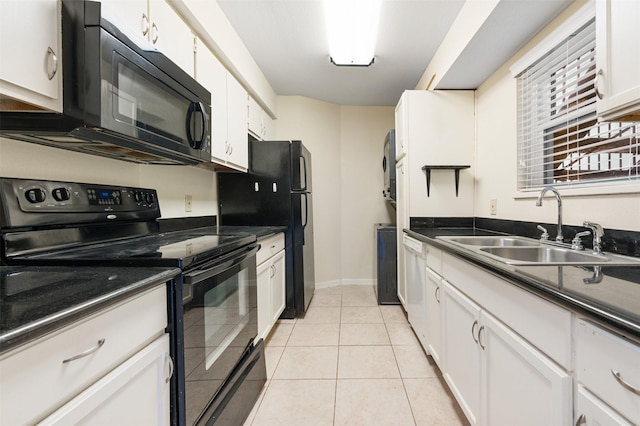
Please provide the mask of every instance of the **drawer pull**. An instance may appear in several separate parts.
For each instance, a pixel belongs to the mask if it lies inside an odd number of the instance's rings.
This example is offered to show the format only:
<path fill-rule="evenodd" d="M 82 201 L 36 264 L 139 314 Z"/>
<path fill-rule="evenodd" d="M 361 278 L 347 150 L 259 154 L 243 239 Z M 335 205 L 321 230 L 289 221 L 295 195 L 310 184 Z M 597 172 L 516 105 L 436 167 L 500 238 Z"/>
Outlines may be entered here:
<path fill-rule="evenodd" d="M 63 360 L 62 363 L 67 363 L 87 356 L 95 352 L 101 348 L 104 344 L 105 342 L 105 338 L 98 340 L 97 344 L 93 347 L 79 354 Z"/>
<path fill-rule="evenodd" d="M 165 383 L 169 383 L 170 380 L 173 375 L 174 371 L 174 364 L 172 359 L 168 353 L 165 353 L 165 363 L 168 364 L 169 368 L 169 372 L 165 379 Z"/>
<path fill-rule="evenodd" d="M 620 372 L 617 371 L 611 368 L 611 372 L 614 377 L 618 383 L 626 389 L 632 392 L 637 395 L 640 395 L 640 389 L 637 388 L 633 386 L 627 382 L 621 377 Z"/>
<path fill-rule="evenodd" d="M 583 414 L 581 414 L 578 418 L 575 424 L 575 426 L 580 426 L 586 423 L 586 416 Z"/>

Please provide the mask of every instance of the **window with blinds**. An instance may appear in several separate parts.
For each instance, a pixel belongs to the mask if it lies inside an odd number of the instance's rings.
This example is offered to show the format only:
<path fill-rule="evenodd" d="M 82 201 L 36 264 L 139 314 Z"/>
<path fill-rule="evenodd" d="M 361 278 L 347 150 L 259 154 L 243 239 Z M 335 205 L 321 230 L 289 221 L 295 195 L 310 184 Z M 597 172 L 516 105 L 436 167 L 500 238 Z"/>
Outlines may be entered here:
<path fill-rule="evenodd" d="M 518 98 L 518 190 L 537 188 L 551 184 L 558 186 L 599 181 L 631 180 L 640 178 L 640 122 L 598 122 L 596 114 L 597 95 L 595 89 L 596 70 L 595 55 L 595 19 L 590 21 L 517 76 Z"/>

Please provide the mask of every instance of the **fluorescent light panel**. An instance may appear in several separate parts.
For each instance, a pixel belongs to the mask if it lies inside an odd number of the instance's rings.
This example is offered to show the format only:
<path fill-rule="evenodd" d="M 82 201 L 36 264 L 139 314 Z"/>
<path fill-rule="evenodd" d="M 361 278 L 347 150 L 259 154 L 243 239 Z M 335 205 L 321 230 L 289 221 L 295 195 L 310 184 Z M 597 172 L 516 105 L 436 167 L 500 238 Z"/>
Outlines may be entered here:
<path fill-rule="evenodd" d="M 382 0 L 324 0 L 325 10 L 325 17 L 329 41 L 329 49 L 331 58 L 336 65 L 348 65 L 365 66 L 371 64 L 374 57 L 380 8 Z"/>

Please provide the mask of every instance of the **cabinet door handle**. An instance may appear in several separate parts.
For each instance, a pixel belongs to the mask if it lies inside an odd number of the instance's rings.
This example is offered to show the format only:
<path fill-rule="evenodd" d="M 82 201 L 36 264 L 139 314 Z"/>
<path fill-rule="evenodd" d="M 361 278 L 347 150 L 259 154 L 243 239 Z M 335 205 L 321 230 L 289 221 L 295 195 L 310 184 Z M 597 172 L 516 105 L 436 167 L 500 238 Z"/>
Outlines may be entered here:
<path fill-rule="evenodd" d="M 51 81 L 57 72 L 58 68 L 58 58 L 57 56 L 51 47 L 48 47 L 47 52 L 47 58 L 49 58 L 52 60 L 53 66 L 47 68 L 52 68 L 53 69 L 47 71 L 49 81 L 50 79 Z"/>
<path fill-rule="evenodd" d="M 84 351 L 79 354 L 63 360 L 62 363 L 68 363 L 73 361 L 87 356 L 95 352 L 101 348 L 104 344 L 105 343 L 105 339 L 103 338 L 99 340 L 98 340 L 96 345 L 95 346 Z"/>
<path fill-rule="evenodd" d="M 602 99 L 603 97 L 603 95 L 601 91 L 600 93 L 598 82 L 599 84 L 599 80 L 600 76 L 603 76 L 603 70 L 601 69 L 599 69 L 594 80 L 594 89 L 598 99 Z"/>
<path fill-rule="evenodd" d="M 157 40 L 158 42 L 159 35 L 159 31 L 157 26 L 154 22 L 151 27 L 151 35 L 152 39 L 151 40 L 153 44 L 156 44 Z"/>
<path fill-rule="evenodd" d="M 478 321 L 476 319 L 473 323 L 471 331 L 473 340 L 477 343 L 478 343 L 478 339 L 476 338 L 475 333 L 474 331 L 476 326 L 478 325 Z"/>
<path fill-rule="evenodd" d="M 583 414 L 581 414 L 576 421 L 575 426 L 580 426 L 586 423 L 586 416 Z"/>
<path fill-rule="evenodd" d="M 435 298 L 439 305 L 440 302 L 439 295 L 440 288 L 441 287 L 437 286 L 434 292 L 434 294 Z"/>
<path fill-rule="evenodd" d="M 478 332 L 478 343 L 483 350 L 485 350 L 485 346 L 483 345 L 481 337 L 481 333 L 484 331 L 485 327 L 483 326 L 481 326 Z"/>
<path fill-rule="evenodd" d="M 165 364 L 168 363 L 169 367 L 169 372 L 165 379 L 165 383 L 169 383 L 170 380 L 173 375 L 174 371 L 174 364 L 172 359 L 168 353 L 165 353 Z"/>
<path fill-rule="evenodd" d="M 275 276 L 276 272 L 276 267 L 277 266 L 273 265 L 271 267 L 271 273 L 270 278 L 273 278 Z"/>
<path fill-rule="evenodd" d="M 611 368 L 611 372 L 614 377 L 618 383 L 626 389 L 637 395 L 640 395 L 640 389 L 635 387 L 621 378 L 620 372 L 619 372 Z"/>
<path fill-rule="evenodd" d="M 142 14 L 141 23 L 141 29 L 143 36 L 146 36 L 148 34 L 149 30 L 149 20 L 145 12 Z"/>

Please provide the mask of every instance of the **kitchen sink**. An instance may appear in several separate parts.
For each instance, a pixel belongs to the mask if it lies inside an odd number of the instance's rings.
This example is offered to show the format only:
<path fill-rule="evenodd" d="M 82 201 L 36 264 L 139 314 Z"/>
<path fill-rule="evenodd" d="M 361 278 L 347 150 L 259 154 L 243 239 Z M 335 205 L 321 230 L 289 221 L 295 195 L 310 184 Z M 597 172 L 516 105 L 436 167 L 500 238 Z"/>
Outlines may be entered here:
<path fill-rule="evenodd" d="M 437 237 L 450 242 L 464 245 L 475 246 L 498 247 L 510 247 L 533 246 L 539 246 L 539 241 L 523 237 L 513 236 L 464 236 L 460 237 Z"/>
<path fill-rule="evenodd" d="M 574 264 L 579 263 L 593 264 L 595 262 L 600 262 L 608 260 L 602 256 L 598 256 L 586 253 L 561 248 L 537 246 L 539 247 L 520 247 L 516 248 L 508 247 L 485 247 L 480 249 L 480 251 L 488 254 L 518 262 L 554 264 L 562 263 L 563 264 L 570 263 Z"/>
<path fill-rule="evenodd" d="M 479 249 L 480 253 L 485 253 L 502 259 L 505 263 L 515 265 L 596 265 L 600 264 L 613 265 L 640 265 L 640 259 L 632 257 L 623 256 L 612 254 L 603 254 L 599 255 L 586 252 L 556 247 L 539 246 L 535 247 L 484 247 Z"/>
<path fill-rule="evenodd" d="M 640 266 L 640 258 L 607 253 L 601 254 L 595 254 L 590 251 L 570 249 L 568 245 L 562 246 L 550 241 L 542 243 L 538 240 L 519 236 L 440 236 L 436 238 L 457 251 L 472 254 L 513 266 L 546 266 L 581 265 Z"/>

